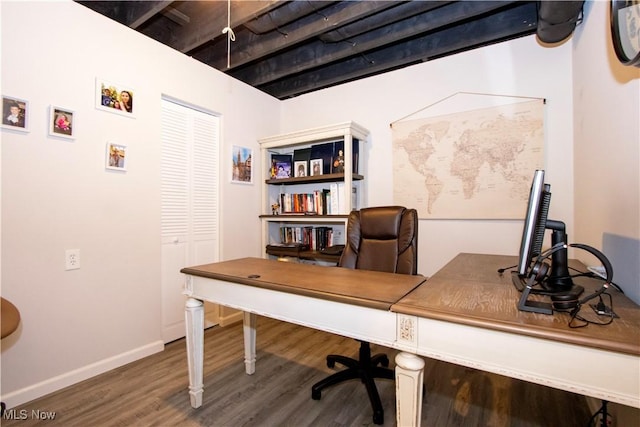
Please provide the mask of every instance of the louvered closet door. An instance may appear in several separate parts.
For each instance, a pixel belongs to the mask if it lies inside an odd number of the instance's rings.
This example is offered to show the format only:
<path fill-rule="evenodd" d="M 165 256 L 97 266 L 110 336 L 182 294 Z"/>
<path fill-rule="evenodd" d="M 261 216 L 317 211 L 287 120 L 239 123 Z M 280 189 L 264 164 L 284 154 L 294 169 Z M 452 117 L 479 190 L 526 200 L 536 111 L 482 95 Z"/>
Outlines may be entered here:
<path fill-rule="evenodd" d="M 219 261 L 218 197 L 219 165 L 219 117 L 164 99 L 162 103 L 162 162 L 161 166 L 162 194 L 162 307 L 163 339 L 166 343 L 185 336 L 184 305 L 186 298 L 183 294 L 184 276 L 179 272 L 183 267 Z M 206 326 L 218 323 L 218 309 L 212 304 L 206 304 Z"/>

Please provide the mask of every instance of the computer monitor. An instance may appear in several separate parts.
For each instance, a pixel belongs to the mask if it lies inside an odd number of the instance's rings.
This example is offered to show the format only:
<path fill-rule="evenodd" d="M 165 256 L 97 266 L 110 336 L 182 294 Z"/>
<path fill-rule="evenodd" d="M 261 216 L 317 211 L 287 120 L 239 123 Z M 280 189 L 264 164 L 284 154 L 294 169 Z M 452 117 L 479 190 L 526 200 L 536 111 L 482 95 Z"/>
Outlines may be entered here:
<path fill-rule="evenodd" d="M 536 170 L 532 180 L 520 247 L 517 270 L 512 275 L 514 286 L 521 292 L 525 287 L 529 277 L 531 268 L 541 254 L 546 230 L 552 230 L 551 238 L 552 247 L 568 243 L 565 222 L 547 219 L 551 200 L 550 185 L 544 182 L 545 170 Z M 573 294 L 578 297 L 583 291 L 583 287 L 574 285 L 569 272 L 567 250 L 563 249 L 555 250 L 551 255 L 551 266 L 549 275 L 539 283 L 540 287 L 530 292 L 549 295 L 560 294 Z"/>

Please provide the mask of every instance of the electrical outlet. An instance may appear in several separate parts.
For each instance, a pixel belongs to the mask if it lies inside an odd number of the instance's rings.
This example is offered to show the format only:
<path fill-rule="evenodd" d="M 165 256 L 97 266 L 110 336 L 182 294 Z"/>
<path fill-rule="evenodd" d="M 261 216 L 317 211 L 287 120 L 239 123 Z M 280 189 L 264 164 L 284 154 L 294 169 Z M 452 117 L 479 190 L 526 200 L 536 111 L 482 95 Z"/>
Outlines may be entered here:
<path fill-rule="evenodd" d="M 68 249 L 65 253 L 65 270 L 72 270 L 80 268 L 80 249 Z"/>

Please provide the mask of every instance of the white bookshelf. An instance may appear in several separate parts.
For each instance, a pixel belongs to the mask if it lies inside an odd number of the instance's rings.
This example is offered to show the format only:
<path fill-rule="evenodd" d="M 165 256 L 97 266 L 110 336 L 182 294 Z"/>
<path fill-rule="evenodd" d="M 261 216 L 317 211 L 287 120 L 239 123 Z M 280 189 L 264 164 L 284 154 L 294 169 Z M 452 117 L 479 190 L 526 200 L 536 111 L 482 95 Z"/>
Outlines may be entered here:
<path fill-rule="evenodd" d="M 264 257 L 270 257 L 265 246 L 280 243 L 280 227 L 331 227 L 333 231 L 333 244 L 344 244 L 346 233 L 346 223 L 350 211 L 366 206 L 365 155 L 365 144 L 370 133 L 363 127 L 353 122 L 345 122 L 332 125 L 268 137 L 259 140 L 263 173 L 262 210 L 260 217 L 262 225 L 262 245 Z M 336 173 L 332 170 L 321 175 L 284 178 L 271 178 L 272 155 L 294 155 L 296 150 L 310 149 L 313 145 L 343 142 L 344 172 Z M 276 215 L 272 210 L 272 205 L 281 203 L 281 194 L 311 194 L 329 189 L 334 206 L 329 214 L 287 214 L 282 212 L 282 205 Z M 316 253 L 305 253 L 303 258 L 315 258 L 330 261 L 336 257 L 326 257 Z M 354 161 L 354 144 L 358 145 Z"/>

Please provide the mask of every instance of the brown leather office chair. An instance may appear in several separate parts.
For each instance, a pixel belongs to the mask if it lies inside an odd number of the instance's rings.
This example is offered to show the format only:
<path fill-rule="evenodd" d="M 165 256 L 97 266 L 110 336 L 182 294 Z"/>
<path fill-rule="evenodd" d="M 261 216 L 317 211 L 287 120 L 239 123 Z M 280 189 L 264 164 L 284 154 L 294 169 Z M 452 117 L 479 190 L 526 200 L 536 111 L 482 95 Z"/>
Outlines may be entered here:
<path fill-rule="evenodd" d="M 418 220 L 416 210 L 397 206 L 367 208 L 351 212 L 347 226 L 347 241 L 338 265 L 340 267 L 417 275 L 417 254 Z M 365 384 L 373 410 L 373 423 L 382 424 L 384 420 L 384 413 L 374 378 L 395 379 L 394 371 L 388 368 L 389 362 L 388 357 L 382 353 L 372 356 L 369 343 L 360 341 L 359 360 L 340 355 L 327 355 L 327 365 L 332 369 L 337 361 L 348 368 L 331 375 L 312 386 L 312 398 L 319 401 L 322 389 L 347 380 L 359 379 Z"/>

